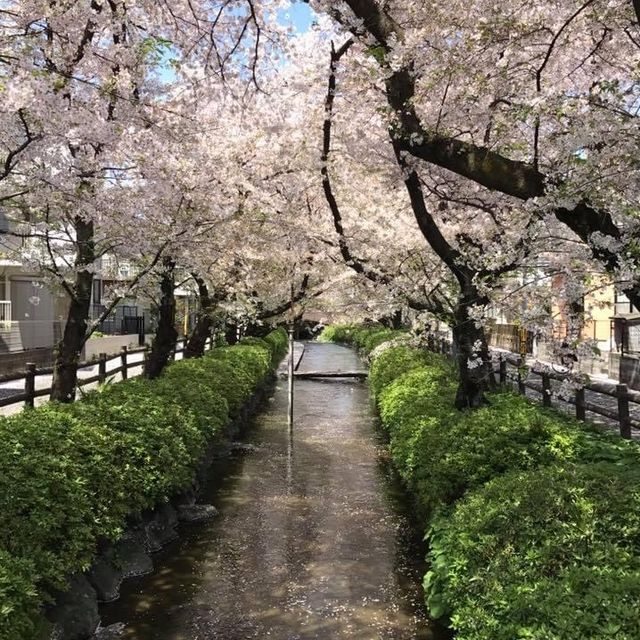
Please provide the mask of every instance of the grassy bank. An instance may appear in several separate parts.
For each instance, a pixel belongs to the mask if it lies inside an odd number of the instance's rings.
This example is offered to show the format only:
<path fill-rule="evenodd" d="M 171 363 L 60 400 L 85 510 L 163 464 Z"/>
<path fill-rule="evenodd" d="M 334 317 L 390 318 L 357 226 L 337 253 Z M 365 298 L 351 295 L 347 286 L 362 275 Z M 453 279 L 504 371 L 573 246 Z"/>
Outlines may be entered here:
<path fill-rule="evenodd" d="M 216 348 L 202 358 L 172 363 L 161 378 L 151 381 L 138 378 L 106 386 L 73 405 L 49 404 L 0 420 L 0 624 L 0 638 L 8 640 L 33 638 L 38 633 L 41 608 L 54 589 L 64 589 L 68 576 L 88 569 L 100 540 L 116 541 L 123 532 L 128 518 L 150 508 L 190 486 L 209 442 L 222 435 L 223 427 L 234 418 L 287 351 L 287 337 L 283 329 L 270 334 L 263 340 L 249 339 L 233 347 Z"/>
<path fill-rule="evenodd" d="M 425 522 L 430 570 L 425 577 L 426 603 L 433 617 L 449 616 L 458 640 L 600 640 L 637 640 L 640 636 L 640 458 L 638 445 L 601 432 L 559 413 L 534 406 L 521 396 L 507 392 L 489 394 L 490 405 L 472 413 L 453 410 L 457 374 L 448 360 L 409 345 L 385 346 L 377 340 L 387 329 L 348 327 L 332 327 L 325 337 L 357 345 L 366 352 L 375 343 L 369 381 L 385 428 L 389 433 L 392 458 L 407 488 L 415 496 Z"/>

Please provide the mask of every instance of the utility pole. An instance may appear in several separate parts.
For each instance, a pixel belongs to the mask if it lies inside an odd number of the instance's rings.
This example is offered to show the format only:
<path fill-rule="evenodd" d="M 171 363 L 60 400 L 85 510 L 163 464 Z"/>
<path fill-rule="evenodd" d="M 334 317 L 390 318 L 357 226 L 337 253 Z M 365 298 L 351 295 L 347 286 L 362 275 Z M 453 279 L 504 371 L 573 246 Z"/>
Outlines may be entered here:
<path fill-rule="evenodd" d="M 293 413 L 294 391 L 294 334 L 295 324 L 294 301 L 294 285 L 292 279 L 291 286 L 291 302 L 290 307 L 291 319 L 289 327 L 289 351 L 288 374 L 288 424 L 289 432 L 292 433 L 293 429 Z"/>

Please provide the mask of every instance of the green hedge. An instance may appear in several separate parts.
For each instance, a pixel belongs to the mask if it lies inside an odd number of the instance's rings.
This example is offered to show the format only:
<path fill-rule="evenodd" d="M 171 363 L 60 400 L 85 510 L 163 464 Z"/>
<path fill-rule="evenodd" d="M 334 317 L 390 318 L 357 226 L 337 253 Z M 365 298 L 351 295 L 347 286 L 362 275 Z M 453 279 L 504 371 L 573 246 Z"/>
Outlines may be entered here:
<path fill-rule="evenodd" d="M 378 397 L 384 388 L 400 376 L 411 371 L 427 367 L 438 368 L 444 368 L 449 375 L 453 377 L 453 370 L 447 362 L 440 356 L 426 351 L 404 346 L 398 346 L 383 351 L 372 363 L 369 376 L 369 383 L 375 396 Z"/>
<path fill-rule="evenodd" d="M 273 355 L 273 364 L 275 365 L 279 363 L 286 354 L 288 350 L 288 336 L 287 331 L 281 327 L 267 335 L 264 339 L 271 347 Z"/>
<path fill-rule="evenodd" d="M 349 324 L 342 325 L 330 325 L 324 328 L 318 339 L 320 342 L 332 342 L 350 344 L 354 346 L 365 355 L 369 355 L 375 348 L 384 343 L 399 337 L 407 335 L 407 331 L 390 329 L 378 324 L 366 325 L 365 326 Z"/>
<path fill-rule="evenodd" d="M 513 472 L 496 478 L 458 502 L 452 513 L 435 521 L 430 533 L 433 569 L 424 582 L 431 592 L 432 610 L 452 608 L 452 623 L 461 639 L 513 640 L 518 639 L 557 640 L 634 640 L 640 637 L 640 491 L 640 471 L 636 464 L 597 463 L 592 465 L 548 466 L 526 471 Z"/>
<path fill-rule="evenodd" d="M 474 412 L 459 412 L 452 408 L 457 381 L 451 365 L 444 357 L 401 345 L 386 349 L 372 362 L 370 380 L 385 430 L 389 431 L 391 458 L 408 488 L 415 497 L 428 532 L 430 570 L 425 577 L 426 602 L 433 617 L 449 615 L 458 640 L 599 640 L 610 637 L 622 640 L 640 639 L 640 470 L 640 451 L 637 444 L 606 434 L 556 411 L 546 410 L 513 393 L 489 393 L 490 405 Z M 350 326 L 348 341 L 357 345 L 360 328 Z"/>
<path fill-rule="evenodd" d="M 354 332 L 357 330 L 357 325 L 344 324 L 342 325 L 332 325 L 326 326 L 318 337 L 319 342 L 330 342 L 351 344 Z"/>
<path fill-rule="evenodd" d="M 138 378 L 105 386 L 73 405 L 49 404 L 0 420 L 0 637 L 7 640 L 35 637 L 40 624 L 39 613 L 41 605 L 49 600 L 52 590 L 64 588 L 69 575 L 89 568 L 99 539 L 116 540 L 125 529 L 127 518 L 151 507 L 190 486 L 209 441 L 220 435 L 223 428 L 271 371 L 282 352 L 282 331 L 278 331 L 258 343 L 215 349 L 202 358 L 172 363 L 161 378 L 151 381 Z"/>

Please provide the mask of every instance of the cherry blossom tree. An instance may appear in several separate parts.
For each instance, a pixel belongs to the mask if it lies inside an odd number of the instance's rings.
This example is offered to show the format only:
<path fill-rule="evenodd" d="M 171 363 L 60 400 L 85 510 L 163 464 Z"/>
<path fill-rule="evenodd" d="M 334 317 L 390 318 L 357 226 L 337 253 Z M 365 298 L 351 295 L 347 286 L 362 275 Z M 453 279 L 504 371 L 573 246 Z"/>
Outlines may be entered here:
<path fill-rule="evenodd" d="M 71 301 L 63 337 L 57 349 L 52 398 L 67 402 L 73 395 L 79 353 L 91 330 L 87 323 L 95 261 L 121 244 L 119 239 L 127 237 L 129 246 L 136 246 L 135 230 L 141 230 L 145 197 L 137 201 L 133 196 L 144 192 L 135 181 L 147 182 L 148 161 L 163 151 L 164 141 L 186 122 L 183 97 L 191 94 L 208 78 L 219 84 L 235 81 L 244 86 L 257 86 L 260 56 L 271 51 L 277 29 L 265 30 L 266 19 L 280 8 L 281 2 L 243 0 L 236 2 L 139 2 L 132 5 L 116 0 L 98 0 L 69 4 L 19 0 L 3 3 L 0 16 L 3 37 L 2 72 L 3 109 L 0 120 L 6 140 L 0 198 L 16 220 L 26 220 L 16 233 L 30 239 L 31 254 L 58 282 Z M 153 254 L 146 259 L 153 266 L 160 256 Z M 199 126 L 193 117 L 187 120 L 194 126 Z"/>
<path fill-rule="evenodd" d="M 357 52 L 375 62 L 378 74 L 368 64 L 369 78 L 361 83 L 360 95 L 365 95 L 367 84 L 385 98 L 389 133 L 420 228 L 432 247 L 456 276 L 461 293 L 454 330 L 466 329 L 457 341 L 468 354 L 479 345 L 483 362 L 486 354 L 477 310 L 487 306 L 486 286 L 517 266 L 532 250 L 531 236 L 543 225 L 568 227 L 588 247 L 592 255 L 635 300 L 637 295 L 636 224 L 633 191 L 626 179 L 636 170 L 625 149 L 634 146 L 633 113 L 635 100 L 634 65 L 637 59 L 636 28 L 628 3 L 585 2 L 560 11 L 554 2 L 541 3 L 522 11 L 478 1 L 457 11 L 449 3 L 433 4 L 426 19 L 422 5 L 406 2 L 312 3 L 329 14 L 355 38 Z M 453 183 L 459 194 L 448 188 L 445 201 L 449 207 L 456 200 L 458 222 L 463 203 L 469 222 L 482 209 L 494 224 L 495 212 L 502 212 L 496 232 L 516 228 L 509 236 L 516 254 L 504 243 L 489 245 L 475 236 L 482 226 L 468 224 L 466 232 L 453 237 L 442 223 L 432 196 L 442 196 L 442 183 Z M 493 250 L 500 264 L 472 266 L 474 253 Z M 475 363 L 477 359 L 464 355 L 460 362 L 464 380 L 466 363 Z M 475 366 L 482 380 L 489 373 Z M 618 143 L 613 152 L 611 132 Z M 624 63 L 620 63 L 620 50 L 625 50 Z M 464 179 L 452 180 L 452 173 Z"/>

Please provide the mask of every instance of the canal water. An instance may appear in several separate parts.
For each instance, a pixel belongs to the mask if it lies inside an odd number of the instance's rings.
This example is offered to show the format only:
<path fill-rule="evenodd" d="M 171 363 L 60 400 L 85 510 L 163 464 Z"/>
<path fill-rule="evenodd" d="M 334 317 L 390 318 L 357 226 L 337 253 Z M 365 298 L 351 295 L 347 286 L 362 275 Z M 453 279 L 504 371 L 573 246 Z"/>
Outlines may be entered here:
<path fill-rule="evenodd" d="M 213 522 L 181 528 L 181 538 L 154 557 L 155 573 L 124 583 L 120 600 L 102 607 L 102 625 L 124 623 L 123 637 L 138 640 L 265 640 L 350 639 L 439 640 L 450 636 L 425 618 L 421 586 L 423 550 L 418 530 L 410 518 L 410 508 L 386 460 L 366 384 L 354 381 L 300 380 L 296 386 L 293 438 L 287 434 L 287 383 L 282 383 L 246 438 L 257 450 L 227 463 L 222 481 L 220 464 L 212 469 L 212 480 L 202 500 L 215 505 L 221 513 Z M 299 370 L 350 370 L 363 368 L 354 351 L 337 345 L 309 343 Z"/>

